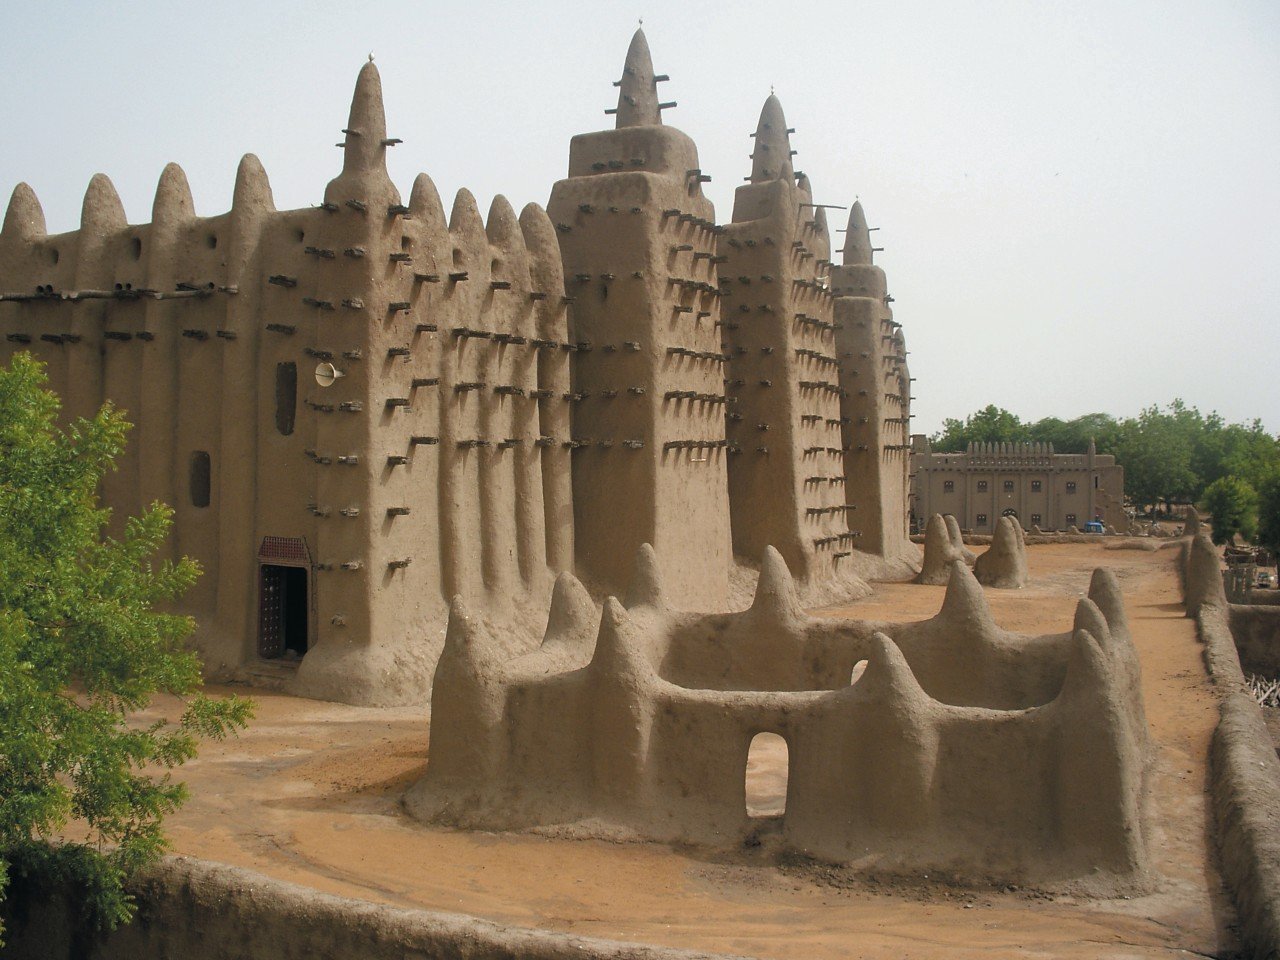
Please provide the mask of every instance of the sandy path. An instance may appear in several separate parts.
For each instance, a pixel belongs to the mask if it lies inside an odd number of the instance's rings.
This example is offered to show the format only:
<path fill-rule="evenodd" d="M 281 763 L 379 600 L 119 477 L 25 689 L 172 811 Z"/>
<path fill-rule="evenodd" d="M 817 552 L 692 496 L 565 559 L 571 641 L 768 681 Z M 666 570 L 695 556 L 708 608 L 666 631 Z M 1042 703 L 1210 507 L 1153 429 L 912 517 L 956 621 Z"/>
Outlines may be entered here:
<path fill-rule="evenodd" d="M 1153 794 L 1156 889 L 1131 899 L 1085 902 L 1028 891 L 967 891 L 924 879 L 913 888 L 750 863 L 745 857 L 711 860 L 657 845 L 578 841 L 529 835 L 469 833 L 424 827 L 401 815 L 397 796 L 425 769 L 426 711 L 364 709 L 257 693 L 258 719 L 238 742 L 210 746 L 185 771 L 193 799 L 169 824 L 175 851 L 239 865 L 324 891 L 398 905 L 474 914 L 496 921 L 615 938 L 769 957 L 1156 957 L 1227 954 L 1235 945 L 1219 879 L 1206 851 L 1205 754 L 1217 713 L 1191 623 L 1183 618 L 1172 568 L 1173 553 L 1110 552 L 1090 543 L 1031 547 L 1032 586 L 1019 592 L 988 591 L 999 624 L 1029 633 L 1065 630 L 1094 565 L 1110 565 L 1121 578 L 1143 667 L 1147 712 L 1159 751 Z M 846 610 L 855 615 L 878 619 L 917 619 L 937 612 L 943 588 L 880 584 L 875 596 Z M 765 793 L 783 776 L 776 749 L 761 760 Z"/>

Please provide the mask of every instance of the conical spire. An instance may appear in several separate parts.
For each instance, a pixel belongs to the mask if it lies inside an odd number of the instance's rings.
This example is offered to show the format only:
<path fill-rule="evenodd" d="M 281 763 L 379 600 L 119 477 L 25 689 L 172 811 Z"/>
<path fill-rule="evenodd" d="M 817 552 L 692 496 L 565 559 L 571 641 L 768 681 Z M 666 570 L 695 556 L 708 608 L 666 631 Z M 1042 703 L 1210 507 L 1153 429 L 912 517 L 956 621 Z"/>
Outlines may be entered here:
<path fill-rule="evenodd" d="M 566 571 L 560 574 L 555 581 L 547 626 L 544 633 L 544 644 L 575 640 L 581 637 L 592 639 L 594 635 L 597 615 L 595 605 L 585 587 L 570 573 Z"/>
<path fill-rule="evenodd" d="M 153 224 L 174 222 L 194 216 L 194 205 L 189 184 L 185 173 L 179 165 L 171 162 L 166 165 L 159 180 L 153 204 L 152 217 Z"/>
<path fill-rule="evenodd" d="M 233 193 L 232 209 L 238 212 L 253 211 L 275 211 L 275 206 L 269 179 L 262 164 L 256 155 L 250 153 L 243 156 L 238 166 Z"/>
<path fill-rule="evenodd" d="M 409 203 L 411 215 L 414 219 L 425 223 L 424 232 L 429 235 L 446 233 L 448 229 L 448 223 L 438 191 L 432 179 L 425 173 L 419 173 L 413 183 Z"/>
<path fill-rule="evenodd" d="M 804 618 L 804 611 L 795 594 L 793 579 L 782 555 L 773 546 L 766 546 L 751 610 L 758 616 L 774 623 L 786 626 L 796 623 Z"/>
<path fill-rule="evenodd" d="M 871 243 L 866 218 L 860 201 L 854 201 L 850 211 L 843 250 L 843 265 L 870 265 L 872 261 Z"/>
<path fill-rule="evenodd" d="M 371 60 L 363 65 L 358 76 L 352 100 L 346 134 L 344 153 L 343 172 L 349 173 L 385 168 L 385 154 L 386 124 L 380 74 Z"/>
<path fill-rule="evenodd" d="M 660 608 L 665 606 L 664 593 L 658 559 L 652 545 L 643 542 L 637 552 L 633 576 L 628 588 L 626 598 L 626 608 L 631 609 L 643 606 L 650 606 Z"/>
<path fill-rule="evenodd" d="M 657 85 L 647 40 L 642 29 L 637 29 L 628 48 L 622 77 L 618 84 L 620 88 L 616 124 L 617 128 L 663 124 L 657 96 Z"/>
<path fill-rule="evenodd" d="M 111 180 L 104 174 L 98 173 L 92 177 L 83 200 L 81 215 L 81 234 L 92 234 L 98 236 L 123 228 L 126 224 L 125 212 L 118 194 Z"/>
<path fill-rule="evenodd" d="M 755 136 L 756 142 L 752 156 L 753 162 L 751 181 L 756 183 L 779 179 L 793 181 L 794 177 L 788 128 L 780 101 L 772 93 L 764 103 Z"/>
<path fill-rule="evenodd" d="M 4 236 L 25 239 L 31 239 L 46 235 L 46 223 L 42 208 L 32 188 L 23 181 L 15 187 L 0 231 Z"/>

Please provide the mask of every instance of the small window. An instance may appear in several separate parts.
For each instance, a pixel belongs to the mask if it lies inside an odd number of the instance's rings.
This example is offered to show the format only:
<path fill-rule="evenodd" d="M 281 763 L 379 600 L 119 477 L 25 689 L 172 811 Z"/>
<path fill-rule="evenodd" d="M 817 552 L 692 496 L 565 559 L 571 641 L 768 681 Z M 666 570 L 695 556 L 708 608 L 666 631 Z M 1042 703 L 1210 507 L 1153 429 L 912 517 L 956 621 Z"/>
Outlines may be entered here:
<path fill-rule="evenodd" d="M 976 517 L 976 526 L 983 526 L 987 525 L 988 519 L 987 514 L 983 513 L 979 513 Z"/>
<path fill-rule="evenodd" d="M 1074 525 L 1077 521 L 1077 515 L 1073 513 L 1068 513 L 1065 518 L 1067 525 Z"/>
<path fill-rule="evenodd" d="M 1039 525 L 1042 521 L 1042 515 L 1034 512 L 1031 516 L 1031 521 L 1033 525 Z"/>
<path fill-rule="evenodd" d="M 1031 492 L 1042 492 L 1042 480 L 1031 480 Z"/>
<path fill-rule="evenodd" d="M 1014 492 L 1015 484 L 1013 480 L 1003 480 L 1003 490 L 1006 492 Z"/>
<path fill-rule="evenodd" d="M 1067 481 L 1065 487 L 1066 485 L 1066 493 L 1075 493 L 1077 488 L 1077 483 L 1074 481 Z"/>
<path fill-rule="evenodd" d="M 977 492 L 987 492 L 988 488 L 988 481 L 984 480 L 978 480 L 977 483 Z"/>
<path fill-rule="evenodd" d="M 1099 489 L 1099 476 L 1095 475 L 1093 478 L 1093 483 L 1094 489 Z"/>
<path fill-rule="evenodd" d="M 275 399 L 275 420 L 278 433 L 288 436 L 293 432 L 296 413 L 297 371 L 295 362 L 277 363 Z"/>
<path fill-rule="evenodd" d="M 946 480 L 943 484 L 944 492 L 954 492 L 954 481 L 950 480 Z"/>
<path fill-rule="evenodd" d="M 204 451 L 196 451 L 192 454 L 190 466 L 190 494 L 193 507 L 206 508 L 210 505 L 211 485 L 211 462 L 209 453 Z"/>

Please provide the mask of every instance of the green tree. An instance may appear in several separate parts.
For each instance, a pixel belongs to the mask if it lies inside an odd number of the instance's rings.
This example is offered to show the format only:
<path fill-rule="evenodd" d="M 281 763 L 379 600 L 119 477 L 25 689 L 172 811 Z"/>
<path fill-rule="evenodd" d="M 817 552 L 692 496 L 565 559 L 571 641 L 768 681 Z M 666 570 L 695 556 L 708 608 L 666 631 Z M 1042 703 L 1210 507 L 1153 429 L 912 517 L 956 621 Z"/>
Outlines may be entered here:
<path fill-rule="evenodd" d="M 1024 441 L 1028 439 L 1026 426 L 1018 416 L 1005 409 L 992 404 L 968 416 L 963 422 L 953 418 L 944 419 L 943 431 L 931 438 L 931 446 L 939 452 L 963 452 L 969 443 Z"/>
<path fill-rule="evenodd" d="M 1227 476 L 1217 480 L 1205 489 L 1201 505 L 1212 517 L 1212 535 L 1214 543 L 1223 544 L 1231 542 L 1237 533 L 1251 541 L 1257 532 L 1258 506 L 1258 495 L 1248 483 L 1234 476 Z"/>
<path fill-rule="evenodd" d="M 1274 555 L 1280 555 L 1280 463 L 1273 463 L 1268 471 L 1262 476 L 1258 486 L 1258 521 L 1257 542 L 1268 549 Z"/>
<path fill-rule="evenodd" d="M 1137 505 L 1157 505 L 1163 501 L 1185 500 L 1199 489 L 1197 478 L 1192 468 L 1193 436 L 1188 429 L 1188 419 L 1179 407 L 1180 401 L 1167 412 L 1155 406 L 1143 410 L 1137 419 L 1127 419 L 1121 422 L 1115 442 L 1114 452 L 1118 461 L 1125 469 L 1125 487 L 1127 496 Z"/>
<path fill-rule="evenodd" d="M 1087 451 L 1090 440 L 1095 441 L 1098 452 L 1105 453 L 1113 452 L 1118 429 L 1117 421 L 1107 413 L 1084 414 L 1068 421 L 1053 417 L 1044 418 L 1028 425 L 1028 439 L 1035 442 L 1052 443 L 1056 452 L 1082 454 Z"/>
<path fill-rule="evenodd" d="M 127 523 L 119 541 L 102 534 L 110 512 L 97 505 L 98 485 L 124 447 L 128 424 L 109 404 L 90 420 L 81 419 L 64 429 L 57 426 L 58 399 L 45 388 L 44 366 L 26 354 L 17 354 L 8 369 L 0 368 L 0 900 L 6 877 L 36 869 L 72 873 L 87 885 L 85 905 L 97 922 L 112 926 L 130 917 L 133 908 L 121 884 L 130 871 L 158 856 L 165 847 L 161 819 L 180 805 L 186 793 L 171 771 L 193 756 L 200 738 L 220 738 L 243 726 L 251 714 L 251 702 L 239 698 L 213 699 L 202 695 L 198 659 L 183 645 L 193 626 L 190 618 L 157 611 L 157 607 L 178 598 L 200 573 L 194 561 L 152 562 L 169 531 L 172 511 L 158 503 Z M 143 723 L 134 715 L 158 692 L 179 696 L 183 705 L 178 720 Z"/>

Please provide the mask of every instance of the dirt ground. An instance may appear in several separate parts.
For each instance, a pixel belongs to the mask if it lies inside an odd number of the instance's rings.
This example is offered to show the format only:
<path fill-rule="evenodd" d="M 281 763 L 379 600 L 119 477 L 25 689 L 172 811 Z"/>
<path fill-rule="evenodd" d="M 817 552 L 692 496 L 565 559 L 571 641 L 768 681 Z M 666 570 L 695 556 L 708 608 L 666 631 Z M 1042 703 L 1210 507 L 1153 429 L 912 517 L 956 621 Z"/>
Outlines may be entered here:
<path fill-rule="evenodd" d="M 505 924 L 770 958 L 1109 957 L 1231 956 L 1236 948 L 1231 915 L 1208 846 L 1205 787 L 1207 746 L 1217 713 L 1192 622 L 1183 618 L 1172 564 L 1177 552 L 1104 551 L 1099 543 L 1029 547 L 1032 584 L 1022 591 L 987 590 L 998 622 L 1009 629 L 1037 633 L 1065 631 L 1095 565 L 1110 565 L 1120 577 L 1143 666 L 1147 714 L 1159 749 L 1152 789 L 1154 885 L 1150 892 L 1102 902 L 1015 888 L 965 888 L 934 877 L 907 884 L 804 865 L 753 861 L 750 856 L 711 858 L 659 845 L 572 840 L 525 834 L 471 833 L 423 826 L 402 814 L 398 795 L 425 770 L 428 723 L 425 709 L 374 710 L 249 691 L 258 704 L 257 718 L 245 734 L 231 743 L 208 745 L 183 771 L 193 798 L 168 824 L 174 851 L 246 867 L 318 890 L 406 907 L 472 914 Z M 882 583 L 871 598 L 838 612 L 873 619 L 919 619 L 937 612 L 944 588 Z M 785 795 L 783 748 L 775 744 L 752 757 L 754 805 L 768 811 Z"/>

